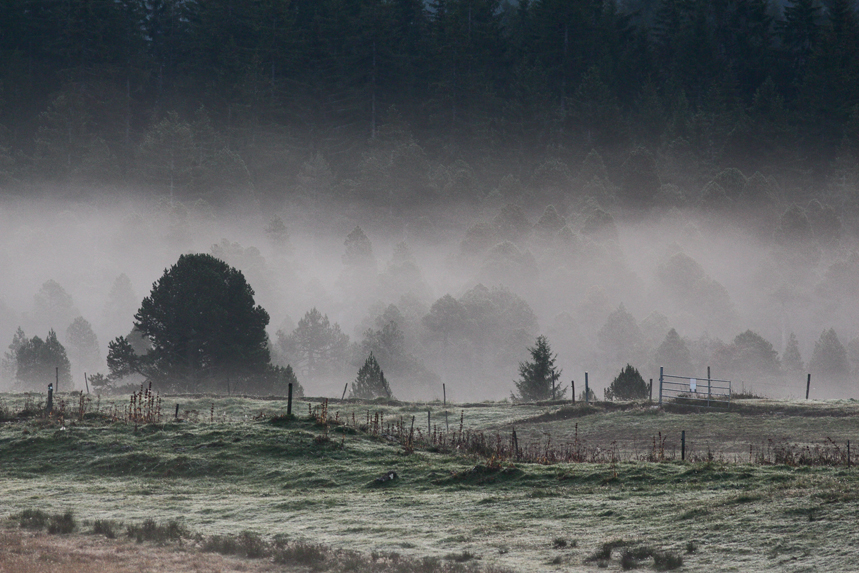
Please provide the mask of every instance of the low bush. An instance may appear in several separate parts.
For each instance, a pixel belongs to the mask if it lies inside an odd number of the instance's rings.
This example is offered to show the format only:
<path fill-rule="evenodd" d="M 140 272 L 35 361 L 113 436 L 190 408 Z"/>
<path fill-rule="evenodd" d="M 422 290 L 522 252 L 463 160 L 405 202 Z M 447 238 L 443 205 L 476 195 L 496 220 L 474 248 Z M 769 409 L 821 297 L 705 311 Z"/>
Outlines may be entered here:
<path fill-rule="evenodd" d="M 164 544 L 173 541 L 177 541 L 181 542 L 182 538 L 189 536 L 189 532 L 181 523 L 172 520 L 166 523 L 160 524 L 149 518 L 140 525 L 128 525 L 126 529 L 127 536 L 134 539 L 139 543 L 145 541 L 160 544 Z"/>
<path fill-rule="evenodd" d="M 661 571 L 673 570 L 682 567 L 683 563 L 682 556 L 676 553 L 670 552 L 664 552 L 660 551 L 653 554 L 654 563 L 656 570 Z"/>
<path fill-rule="evenodd" d="M 50 516 L 47 527 L 48 534 L 70 534 L 76 529 L 77 525 L 72 512 L 67 510 L 64 514 L 57 514 Z"/>
<path fill-rule="evenodd" d="M 49 516 L 44 511 L 28 509 L 13 517 L 19 524 L 20 528 L 35 530 L 41 530 L 45 528 L 48 522 Z"/>
<path fill-rule="evenodd" d="M 121 527 L 121 523 L 108 520 L 95 520 L 92 525 L 92 534 L 102 535 L 109 539 L 113 539 L 117 537 L 117 532 Z"/>
<path fill-rule="evenodd" d="M 282 564 L 293 564 L 306 566 L 315 569 L 321 566 L 326 561 L 329 551 L 323 546 L 315 544 L 303 542 L 294 542 L 288 544 L 282 545 L 277 548 L 274 554 L 274 562 Z"/>

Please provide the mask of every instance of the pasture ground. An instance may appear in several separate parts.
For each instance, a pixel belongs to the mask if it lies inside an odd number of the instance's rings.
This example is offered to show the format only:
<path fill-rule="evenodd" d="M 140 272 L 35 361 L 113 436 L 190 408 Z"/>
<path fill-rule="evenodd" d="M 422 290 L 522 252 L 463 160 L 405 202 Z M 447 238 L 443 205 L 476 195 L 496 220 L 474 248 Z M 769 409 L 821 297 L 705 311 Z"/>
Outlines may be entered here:
<path fill-rule="evenodd" d="M 33 396 L 0 396 L 0 515 L 6 528 L 0 540 L 8 557 L 10 547 L 81 544 L 110 543 L 118 548 L 138 548 L 141 555 L 189 552 L 181 561 L 211 570 L 232 571 L 229 558 L 198 551 L 212 540 L 246 534 L 270 543 L 319 544 L 333 552 L 303 569 L 328 570 L 324 562 L 348 570 L 334 555 L 341 550 L 392 563 L 399 558 L 417 568 L 388 570 L 581 571 L 666 568 L 675 566 L 652 555 L 682 556 L 682 571 L 859 571 L 859 471 L 846 465 L 846 442 L 859 438 L 859 403 L 741 401 L 728 412 L 654 407 L 650 404 L 518 405 L 499 403 L 464 405 L 330 401 L 326 423 L 320 422 L 320 401 L 297 401 L 292 419 L 283 415 L 286 401 L 228 397 L 164 397 L 160 422 L 134 424 L 122 413 L 128 398 L 104 398 L 89 403 L 81 420 L 77 396 L 63 395 L 68 404 L 63 420 L 19 413 L 35 406 Z M 148 520 L 161 524 L 176 522 L 187 532 L 182 545 L 159 549 L 124 539 L 124 528 Z M 77 533 L 66 537 L 21 531 L 19 516 L 29 509 L 55 514 L 71 511 L 78 522 Z M 445 429 L 480 436 L 488 448 L 453 447 L 427 437 L 427 411 L 431 411 L 430 437 Z M 534 463 L 511 459 L 509 447 L 514 427 L 521 447 L 533 458 L 574 453 L 589 462 Z M 91 532 L 96 521 L 118 524 L 119 540 L 94 541 Z M 246 561 L 244 570 L 293 571 L 266 558 Z M 688 462 L 680 461 L 680 430 L 686 430 Z M 382 483 L 376 479 L 393 471 L 398 478 Z M 19 571 L 1 559 L 0 571 Z M 172 419 L 177 402 L 181 420 Z M 374 432 L 377 412 L 382 420 Z"/>

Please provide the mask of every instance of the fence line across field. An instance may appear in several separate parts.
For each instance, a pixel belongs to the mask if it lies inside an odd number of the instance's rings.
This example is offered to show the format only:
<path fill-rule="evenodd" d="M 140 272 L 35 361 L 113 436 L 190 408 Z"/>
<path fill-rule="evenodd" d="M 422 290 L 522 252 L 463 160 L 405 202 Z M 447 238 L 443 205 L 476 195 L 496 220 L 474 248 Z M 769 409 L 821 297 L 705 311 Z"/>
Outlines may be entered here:
<path fill-rule="evenodd" d="M 732 389 L 730 380 L 717 379 L 709 377 L 710 371 L 708 366 L 708 377 L 677 376 L 664 373 L 664 368 L 660 367 L 659 405 L 663 405 L 663 399 L 671 399 L 677 401 L 695 402 L 699 404 L 706 401 L 706 407 L 725 404 L 730 408 Z"/>

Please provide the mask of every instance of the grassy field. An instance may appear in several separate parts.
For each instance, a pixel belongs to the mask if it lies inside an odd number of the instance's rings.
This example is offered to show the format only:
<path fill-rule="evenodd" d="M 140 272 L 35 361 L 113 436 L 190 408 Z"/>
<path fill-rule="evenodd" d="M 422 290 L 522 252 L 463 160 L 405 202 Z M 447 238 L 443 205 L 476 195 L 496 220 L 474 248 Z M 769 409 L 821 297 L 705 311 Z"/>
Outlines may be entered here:
<path fill-rule="evenodd" d="M 36 508 L 52 513 L 73 512 L 79 522 L 177 522 L 199 539 L 249 532 L 266 540 L 308 541 L 367 554 L 398 554 L 411 559 L 436 558 L 440 564 L 464 562 L 479 569 L 517 571 L 581 571 L 670 568 L 678 564 L 663 557 L 681 557 L 683 571 L 859 571 L 859 481 L 855 467 L 847 467 L 846 442 L 859 437 L 859 403 L 742 401 L 726 412 L 654 407 L 650 404 L 542 405 L 481 404 L 463 405 L 329 402 L 325 423 L 320 401 L 297 401 L 292 418 L 284 416 L 286 401 L 219 397 L 164 397 L 160 422 L 130 422 L 124 409 L 129 400 L 101 398 L 88 404 L 82 420 L 77 396 L 67 395 L 64 419 L 25 415 L 37 406 L 31 396 L 2 395 L 0 405 L 0 518 L 15 527 L 12 517 Z M 685 430 L 689 462 L 680 462 L 680 432 Z M 588 462 L 535 463 L 540 458 L 592 460 Z M 518 460 L 511 448 L 514 427 L 521 453 Z M 396 471 L 393 481 L 376 480 Z M 172 419 L 178 403 L 181 419 Z"/>

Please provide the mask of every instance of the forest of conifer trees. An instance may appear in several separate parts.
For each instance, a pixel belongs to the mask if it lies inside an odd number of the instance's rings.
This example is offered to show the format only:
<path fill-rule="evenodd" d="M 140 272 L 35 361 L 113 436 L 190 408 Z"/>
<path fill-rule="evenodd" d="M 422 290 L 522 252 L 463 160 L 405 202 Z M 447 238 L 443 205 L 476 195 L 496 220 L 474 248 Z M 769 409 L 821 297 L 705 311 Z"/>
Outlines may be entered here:
<path fill-rule="evenodd" d="M 7 1 L 0 6 L 0 186 L 11 189 L 31 181 L 145 185 L 181 196 L 217 200 L 241 187 L 252 188 L 258 197 L 281 199 L 284 187 L 301 188 L 301 168 L 316 160 L 323 176 L 338 181 L 338 194 L 386 201 L 394 194 L 403 205 L 433 198 L 432 165 L 466 164 L 480 184 L 460 184 L 465 195 L 493 189 L 505 175 L 527 182 L 549 160 L 577 166 L 593 148 L 599 151 L 611 171 L 628 160 L 631 151 L 641 147 L 679 164 L 674 184 L 699 188 L 725 167 L 829 183 L 847 172 L 855 176 L 859 138 L 859 20 L 853 0 L 525 0 L 260 0 L 256 2 L 172 0 L 85 0 L 77 2 Z"/>

